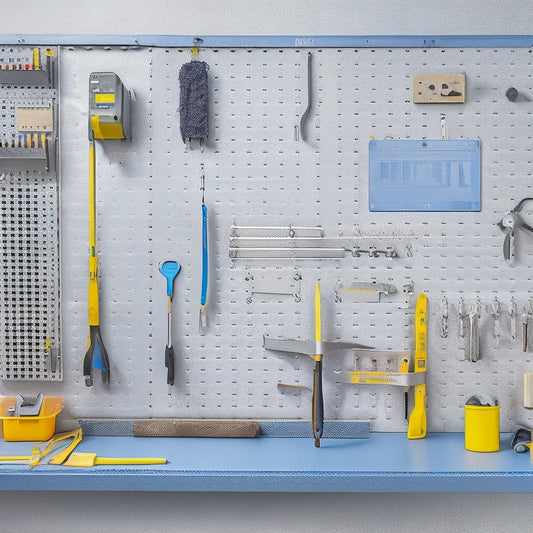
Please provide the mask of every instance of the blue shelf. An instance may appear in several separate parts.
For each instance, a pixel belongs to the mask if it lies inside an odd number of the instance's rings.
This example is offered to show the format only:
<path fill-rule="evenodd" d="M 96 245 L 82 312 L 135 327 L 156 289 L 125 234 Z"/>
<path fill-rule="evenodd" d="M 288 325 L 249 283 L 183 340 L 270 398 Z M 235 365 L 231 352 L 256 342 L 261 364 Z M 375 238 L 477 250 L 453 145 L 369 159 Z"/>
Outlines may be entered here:
<path fill-rule="evenodd" d="M 79 34 L 75 35 L 63 34 L 0 34 L 0 43 L 13 45 L 108 46 L 185 47 L 198 46 L 202 48 L 267 48 L 271 47 L 296 48 L 337 48 L 341 47 L 356 48 L 390 48 L 394 47 L 409 48 L 413 47 L 430 48 L 496 48 L 500 47 L 529 48 L 533 46 L 533 35 L 201 35 L 91 35 Z"/>
<path fill-rule="evenodd" d="M 121 466 L 98 466 L 90 468 L 75 468 L 46 465 L 31 468 L 24 465 L 0 465 L 0 489 L 5 490 L 135 491 L 216 491 L 293 492 L 533 492 L 533 467 L 528 454 L 517 454 L 510 447 L 511 434 L 501 434 L 501 452 L 479 453 L 465 451 L 463 433 L 432 433 L 424 439 L 409 441 L 403 433 L 372 433 L 370 439 L 323 439 L 321 448 L 315 448 L 312 439 L 294 438 L 216 439 L 177 438 L 85 437 L 76 450 L 94 452 L 103 457 L 165 456 L 169 462 L 165 465 Z M 28 454 L 32 443 L 8 443 L 1 441 L 0 455 Z"/>

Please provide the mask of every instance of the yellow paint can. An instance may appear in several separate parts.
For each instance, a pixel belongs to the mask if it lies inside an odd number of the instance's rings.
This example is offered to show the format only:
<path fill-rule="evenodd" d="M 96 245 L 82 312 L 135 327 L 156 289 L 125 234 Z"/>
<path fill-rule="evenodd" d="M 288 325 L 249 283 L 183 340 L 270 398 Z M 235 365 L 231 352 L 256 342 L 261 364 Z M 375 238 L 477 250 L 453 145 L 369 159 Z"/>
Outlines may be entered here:
<path fill-rule="evenodd" d="M 465 448 L 470 451 L 481 452 L 494 452 L 499 451 L 500 441 L 500 430 L 499 426 L 500 406 L 498 405 L 493 406 L 465 405 Z"/>

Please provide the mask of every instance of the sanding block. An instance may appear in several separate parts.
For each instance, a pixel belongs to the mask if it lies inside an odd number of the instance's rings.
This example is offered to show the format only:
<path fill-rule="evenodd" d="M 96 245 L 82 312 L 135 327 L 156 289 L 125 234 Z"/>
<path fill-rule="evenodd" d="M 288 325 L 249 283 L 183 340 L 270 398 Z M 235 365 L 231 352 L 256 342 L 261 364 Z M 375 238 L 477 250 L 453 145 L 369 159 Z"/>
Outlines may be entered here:
<path fill-rule="evenodd" d="M 260 425 L 258 422 L 243 420 L 198 420 L 190 419 L 186 420 L 180 419 L 149 419 L 147 420 L 136 420 L 133 425 L 133 435 L 137 437 L 197 437 L 220 438 L 252 438 L 257 436 L 260 431 Z"/>

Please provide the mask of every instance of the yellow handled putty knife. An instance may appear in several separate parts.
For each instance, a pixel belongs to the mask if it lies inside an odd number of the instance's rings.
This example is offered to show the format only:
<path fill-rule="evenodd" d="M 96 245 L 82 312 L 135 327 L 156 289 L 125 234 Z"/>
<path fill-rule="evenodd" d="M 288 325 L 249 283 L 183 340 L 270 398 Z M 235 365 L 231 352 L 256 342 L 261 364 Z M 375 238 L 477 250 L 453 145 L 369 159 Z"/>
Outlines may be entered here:
<path fill-rule="evenodd" d="M 427 296 L 423 293 L 418 296 L 415 312 L 415 343 L 414 372 L 425 372 L 427 365 Z M 415 404 L 410 416 L 409 421 L 407 435 L 409 439 L 418 439 L 426 436 L 427 423 L 426 412 L 426 383 L 415 386 L 414 392 L 415 396 Z"/>
<path fill-rule="evenodd" d="M 64 466 L 84 467 L 89 467 L 97 465 L 130 465 L 153 464 L 167 464 L 167 458 L 105 458 L 97 457 L 97 453 L 92 453 L 72 452 L 68 459 L 64 464 Z"/>

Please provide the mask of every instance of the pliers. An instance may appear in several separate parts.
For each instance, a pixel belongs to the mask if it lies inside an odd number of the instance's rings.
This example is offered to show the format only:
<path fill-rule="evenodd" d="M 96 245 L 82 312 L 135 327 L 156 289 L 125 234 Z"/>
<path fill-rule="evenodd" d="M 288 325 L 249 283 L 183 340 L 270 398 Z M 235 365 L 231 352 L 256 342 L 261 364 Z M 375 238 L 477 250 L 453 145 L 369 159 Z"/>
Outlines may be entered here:
<path fill-rule="evenodd" d="M 505 237 L 503 247 L 503 253 L 505 261 L 510 264 L 512 263 L 515 257 L 515 227 L 520 228 L 533 233 L 533 227 L 523 221 L 519 213 L 527 201 L 533 200 L 533 198 L 528 197 L 521 200 L 514 208 L 507 212 L 497 224 L 505 234 Z"/>

